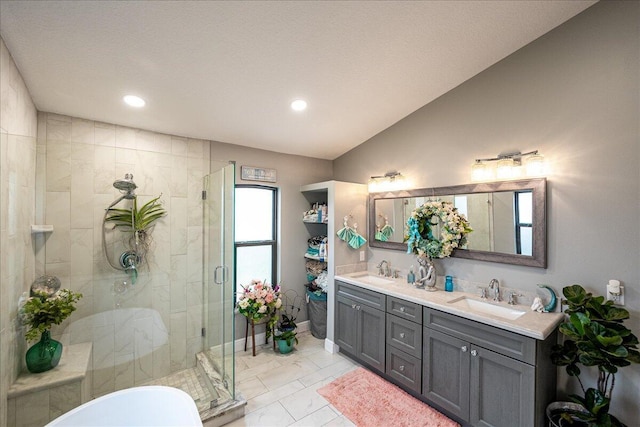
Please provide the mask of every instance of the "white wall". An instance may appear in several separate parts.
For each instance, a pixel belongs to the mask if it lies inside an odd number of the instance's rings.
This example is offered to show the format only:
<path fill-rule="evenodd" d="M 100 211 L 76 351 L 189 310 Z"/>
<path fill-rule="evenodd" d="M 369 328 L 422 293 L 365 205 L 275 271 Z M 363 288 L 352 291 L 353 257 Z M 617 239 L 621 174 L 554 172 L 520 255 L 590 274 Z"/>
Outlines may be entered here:
<path fill-rule="evenodd" d="M 25 341 L 17 326 L 17 318 L 18 298 L 32 283 L 34 271 L 34 251 L 31 243 L 30 226 L 34 218 L 37 113 L 29 92 L 3 40 L 0 37 L 0 238 L 0 426 L 7 425 L 6 398 L 8 389 L 17 376 L 21 365 Z"/>
<path fill-rule="evenodd" d="M 626 305 L 633 319 L 627 324 L 640 336 L 640 167 L 639 94 L 640 2 L 612 2 L 599 3 L 518 51 L 334 161 L 334 179 L 365 183 L 369 176 L 397 170 L 412 179 L 416 188 L 469 183 L 473 159 L 494 156 L 504 151 L 539 149 L 548 163 L 548 269 L 505 265 L 460 259 L 448 259 L 440 263 L 441 271 L 464 279 L 486 283 L 495 277 L 507 286 L 535 291 L 537 283 L 548 283 L 558 290 L 567 285 L 579 283 L 595 293 L 603 294 L 608 278 L 618 278 L 626 285 Z M 617 376 L 612 412 L 631 426 L 640 419 L 640 366 L 634 364 Z M 411 257 L 401 252 L 373 249 L 373 261 L 388 258 L 398 267 L 406 268 L 413 263 Z M 563 377 L 559 384 L 562 391 L 568 388 Z"/>

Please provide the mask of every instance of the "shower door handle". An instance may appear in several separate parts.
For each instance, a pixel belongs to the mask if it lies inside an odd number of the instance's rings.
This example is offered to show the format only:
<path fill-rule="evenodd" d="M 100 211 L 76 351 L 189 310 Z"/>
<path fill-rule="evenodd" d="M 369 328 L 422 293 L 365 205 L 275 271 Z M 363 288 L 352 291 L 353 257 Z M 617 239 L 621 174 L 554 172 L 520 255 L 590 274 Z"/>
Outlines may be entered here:
<path fill-rule="evenodd" d="M 221 285 L 225 283 L 227 281 L 228 273 L 228 267 L 226 266 L 217 266 L 214 271 L 214 280 L 215 284 Z"/>

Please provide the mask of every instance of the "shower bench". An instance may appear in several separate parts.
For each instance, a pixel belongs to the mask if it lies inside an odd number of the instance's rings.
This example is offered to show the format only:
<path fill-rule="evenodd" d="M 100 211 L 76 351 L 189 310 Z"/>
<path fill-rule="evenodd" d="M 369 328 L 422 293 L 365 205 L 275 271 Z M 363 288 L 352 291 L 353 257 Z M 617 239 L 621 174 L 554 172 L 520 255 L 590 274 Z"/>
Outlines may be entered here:
<path fill-rule="evenodd" d="M 13 385 L 9 388 L 7 397 L 8 411 L 8 424 L 23 427 L 36 426 L 41 427 L 66 412 L 90 400 L 92 384 L 91 376 L 87 371 L 91 369 L 92 351 L 92 344 L 88 342 L 71 345 L 65 345 L 60 362 L 56 368 L 42 373 L 34 374 L 22 371 Z"/>

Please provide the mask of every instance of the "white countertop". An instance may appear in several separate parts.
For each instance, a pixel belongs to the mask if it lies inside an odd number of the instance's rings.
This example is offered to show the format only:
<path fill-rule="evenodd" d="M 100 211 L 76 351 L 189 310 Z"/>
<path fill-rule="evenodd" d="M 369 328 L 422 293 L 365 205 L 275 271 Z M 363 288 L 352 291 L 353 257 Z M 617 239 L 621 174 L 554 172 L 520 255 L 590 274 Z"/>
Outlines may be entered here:
<path fill-rule="evenodd" d="M 432 292 L 416 288 L 406 282 L 404 278 L 395 279 L 386 277 L 380 277 L 392 283 L 376 284 L 364 281 L 353 276 L 363 275 L 363 271 L 349 274 L 336 275 L 334 279 L 347 283 L 418 304 L 509 331 L 540 340 L 546 339 L 564 319 L 563 313 L 541 313 L 532 311 L 530 307 L 525 305 L 508 305 L 506 301 L 495 303 L 489 299 L 484 301 L 504 307 L 523 311 L 526 313 L 514 320 L 510 320 L 500 317 L 471 310 L 467 311 L 448 302 L 463 297 L 480 300 L 478 295 L 460 291 L 446 292 L 440 289 Z"/>

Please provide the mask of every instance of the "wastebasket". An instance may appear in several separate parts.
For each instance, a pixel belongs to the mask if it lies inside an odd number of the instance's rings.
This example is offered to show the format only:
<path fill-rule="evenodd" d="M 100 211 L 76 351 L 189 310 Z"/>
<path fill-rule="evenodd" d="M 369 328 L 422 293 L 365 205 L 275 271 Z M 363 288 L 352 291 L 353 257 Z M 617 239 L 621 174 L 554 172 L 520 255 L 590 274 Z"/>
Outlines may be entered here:
<path fill-rule="evenodd" d="M 327 321 L 327 294 L 325 293 L 318 294 L 307 290 L 307 310 L 310 323 L 310 329 L 311 333 L 315 338 L 322 339 L 326 339 Z"/>

